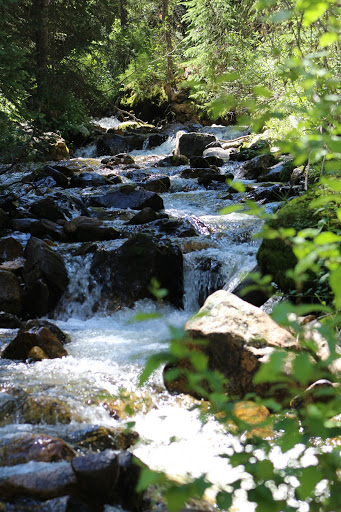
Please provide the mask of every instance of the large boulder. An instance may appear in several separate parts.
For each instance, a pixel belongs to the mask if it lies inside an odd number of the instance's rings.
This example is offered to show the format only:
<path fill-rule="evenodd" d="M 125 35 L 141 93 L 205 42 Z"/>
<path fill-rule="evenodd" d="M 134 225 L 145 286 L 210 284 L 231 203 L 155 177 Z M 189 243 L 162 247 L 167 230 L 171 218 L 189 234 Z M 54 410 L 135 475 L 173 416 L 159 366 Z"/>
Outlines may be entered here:
<path fill-rule="evenodd" d="M 39 316 L 43 316 L 54 309 L 62 295 L 65 291 L 69 282 L 67 273 L 64 262 L 61 256 L 54 251 L 43 241 L 35 237 L 31 237 L 27 244 L 24 254 L 26 258 L 23 275 L 26 286 L 26 292 L 25 307 L 26 313 Z"/>
<path fill-rule="evenodd" d="M 238 174 L 238 178 L 248 179 L 252 180 L 257 179 L 259 175 L 264 175 L 270 167 L 274 165 L 277 161 L 273 154 L 269 153 L 265 153 L 265 154 L 255 157 L 250 160 L 245 162 L 240 169 Z"/>
<path fill-rule="evenodd" d="M 6 261 L 10 261 L 19 258 L 23 255 L 23 247 L 19 241 L 12 237 L 8 237 L 0 239 L 0 263 Z"/>
<path fill-rule="evenodd" d="M 104 176 L 97 173 L 83 172 L 73 176 L 70 181 L 70 188 L 77 187 L 82 188 L 89 187 L 93 187 L 109 185 L 111 184 L 109 180 Z"/>
<path fill-rule="evenodd" d="M 286 349 L 298 349 L 298 343 L 290 333 L 276 324 L 267 314 L 260 309 L 246 302 L 226 290 L 219 290 L 208 297 L 198 314 L 186 324 L 185 328 L 188 335 L 191 339 L 188 344 L 191 350 L 203 352 L 207 356 L 209 369 L 213 371 L 217 370 L 228 379 L 226 386 L 226 391 L 233 396 L 243 397 L 246 393 L 254 392 L 264 396 L 269 390 L 269 384 L 255 384 L 252 379 L 262 363 L 266 361 L 275 348 Z M 183 375 L 174 380 L 167 380 L 167 367 L 166 366 L 165 377 L 166 386 L 172 391 L 187 392 L 187 382 Z M 187 360 L 179 360 L 178 369 L 191 367 Z M 278 397 L 282 397 L 286 390 L 277 389 Z"/>
<path fill-rule="evenodd" d="M 295 167 L 292 160 L 286 160 L 288 161 L 283 161 L 276 164 L 271 167 L 262 175 L 257 177 L 257 182 L 264 182 L 268 181 L 273 182 L 289 182 L 292 172 Z"/>
<path fill-rule="evenodd" d="M 136 210 L 141 210 L 146 207 L 150 207 L 156 210 L 160 210 L 164 208 L 163 199 L 154 192 L 139 189 L 133 186 L 123 186 L 119 189 L 105 195 L 92 197 L 91 202 L 94 206 L 100 206 L 109 208 L 113 207 L 122 209 L 129 208 Z"/>
<path fill-rule="evenodd" d="M 175 156 L 184 155 L 189 158 L 195 156 L 202 156 L 203 153 L 208 144 L 216 141 L 216 137 L 214 135 L 192 132 L 188 133 L 178 132 L 176 138 L 176 144 L 174 152 Z"/>
<path fill-rule="evenodd" d="M 93 241 L 112 240 L 120 237 L 120 232 L 116 229 L 112 227 L 104 225 L 102 220 L 81 216 L 72 219 L 64 224 L 63 228 L 66 235 L 71 241 L 80 242 Z"/>
<path fill-rule="evenodd" d="M 60 341 L 58 339 L 47 327 L 33 327 L 29 330 L 21 329 L 16 337 L 9 344 L 2 353 L 2 358 L 5 358 L 25 361 L 29 356 L 31 350 L 35 347 L 39 347 L 47 357 L 51 359 L 55 358 L 59 358 L 67 355 L 67 352 Z"/>
<path fill-rule="evenodd" d="M 12 273 L 8 271 L 4 270 L 0 270 L 0 311 L 2 311 L 16 315 L 20 314 L 22 309 L 22 303 L 20 285 L 18 278 Z"/>
<path fill-rule="evenodd" d="M 70 215 L 67 215 L 66 209 L 62 207 L 56 202 L 54 198 L 50 197 L 46 197 L 38 200 L 30 206 L 29 210 L 32 214 L 38 218 L 42 218 L 47 219 L 51 221 L 56 221 L 60 219 L 65 219 Z"/>
<path fill-rule="evenodd" d="M 224 149 L 220 147 L 210 147 L 206 149 L 205 149 L 203 153 L 203 157 L 215 165 L 221 166 L 225 162 L 229 160 L 231 155 L 231 150 L 227 149 Z"/>
<path fill-rule="evenodd" d="M 122 245 L 119 249 L 112 251 L 100 251 L 94 255 L 91 272 L 102 286 L 102 290 L 112 302 L 112 306 L 116 309 L 122 306 L 131 306 L 135 301 L 145 298 L 155 298 L 150 290 L 150 284 L 154 277 L 162 287 L 168 290 L 167 300 L 177 307 L 182 307 L 183 283 L 183 259 L 179 247 L 168 240 L 159 240 L 146 234 L 137 234 Z"/>
<path fill-rule="evenodd" d="M 146 182 L 141 184 L 140 186 L 144 189 L 152 192 L 159 193 L 163 193 L 168 191 L 171 185 L 170 178 L 166 176 L 160 176 L 156 179 L 151 179 Z"/>
<path fill-rule="evenodd" d="M 82 494 L 86 494 L 89 499 L 98 503 L 112 503 L 116 489 L 115 489 L 118 479 L 120 471 L 119 457 L 117 453 L 111 450 L 107 450 L 103 452 L 91 454 L 84 456 L 75 457 L 72 461 L 72 467 L 75 474 Z"/>
<path fill-rule="evenodd" d="M 64 139 L 59 135 L 55 133 L 51 132 L 47 132 L 42 135 L 38 137 L 33 138 L 33 142 L 32 145 L 36 153 L 37 160 L 41 160 L 46 161 L 50 160 L 53 161 L 67 159 L 69 158 L 69 150 Z"/>

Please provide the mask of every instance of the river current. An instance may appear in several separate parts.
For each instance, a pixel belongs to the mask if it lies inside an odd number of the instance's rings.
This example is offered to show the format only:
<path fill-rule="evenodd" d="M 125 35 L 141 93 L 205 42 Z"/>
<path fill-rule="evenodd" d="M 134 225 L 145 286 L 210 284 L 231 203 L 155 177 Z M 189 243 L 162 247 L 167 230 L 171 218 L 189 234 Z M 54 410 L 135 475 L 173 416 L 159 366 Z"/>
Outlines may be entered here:
<path fill-rule="evenodd" d="M 161 371 L 156 372 L 147 384 L 139 388 L 139 378 L 149 356 L 167 348 L 171 335 L 170 326 L 181 327 L 198 309 L 206 297 L 216 289 L 223 288 L 232 291 L 246 273 L 255 267 L 259 239 L 253 237 L 262 228 L 259 219 L 244 213 L 220 214 L 222 208 L 232 203 L 221 189 L 207 190 L 194 180 L 186 180 L 179 177 L 180 168 L 157 168 L 157 162 L 161 157 L 171 154 L 175 139 L 174 131 L 166 143 L 152 151 L 146 149 L 132 153 L 137 164 L 156 176 L 168 174 L 171 181 L 170 191 L 162 195 L 166 212 L 173 217 L 188 220 L 197 230 L 199 237 L 177 239 L 184 255 L 184 310 L 178 310 L 168 305 L 159 305 L 149 300 L 139 301 L 133 309 L 124 309 L 110 314 L 105 311 L 105 305 L 93 314 L 93 306 L 101 295 L 97 286 L 89 287 L 91 256 L 70 256 L 70 245 L 59 243 L 59 249 L 66 261 L 70 280 L 69 290 L 54 319 L 60 328 L 69 334 L 72 341 L 67 346 L 68 356 L 61 359 L 45 360 L 31 364 L 0 360 L 0 382 L 22 387 L 32 393 L 57 397 L 68 403 L 77 419 L 68 425 L 33 425 L 17 423 L 0 428 L 0 437 L 4 439 L 20 432 L 44 432 L 59 436 L 88 425 L 118 426 L 132 421 L 141 439 L 131 450 L 152 468 L 166 471 L 171 477 L 181 480 L 190 475 L 196 477 L 204 474 L 219 487 L 224 487 L 241 477 L 242 469 L 233 469 L 226 458 L 220 458 L 220 454 L 238 451 L 239 439 L 223 430 L 222 426 L 212 419 L 203 425 L 196 410 L 190 410 L 194 402 L 185 396 L 175 397 L 168 394 L 163 385 Z M 105 404 L 121 396 L 129 397 L 134 406 L 134 414 L 124 419 L 115 419 Z M 232 139 L 239 134 L 229 128 L 214 127 L 209 130 L 222 140 Z M 76 160 L 97 167 L 101 161 L 92 155 L 93 147 L 89 147 Z M 232 173 L 238 175 L 238 163 L 228 162 L 221 169 L 222 174 Z M 0 329 L 0 339 L 3 343 L 14 337 L 15 331 Z M 158 318 L 137 321 L 136 314 L 161 313 Z M 99 242 L 99 246 L 109 244 L 118 246 L 125 241 L 121 239 L 111 242 Z M 115 120 L 105 119 L 103 123 L 107 128 L 115 124 Z M 120 228 L 119 221 L 113 220 L 112 225 Z M 245 488 L 252 484 L 245 478 Z M 247 511 L 254 509 L 248 503 Z M 243 503 L 243 491 L 239 496 Z M 236 193 L 235 202 L 240 199 Z"/>

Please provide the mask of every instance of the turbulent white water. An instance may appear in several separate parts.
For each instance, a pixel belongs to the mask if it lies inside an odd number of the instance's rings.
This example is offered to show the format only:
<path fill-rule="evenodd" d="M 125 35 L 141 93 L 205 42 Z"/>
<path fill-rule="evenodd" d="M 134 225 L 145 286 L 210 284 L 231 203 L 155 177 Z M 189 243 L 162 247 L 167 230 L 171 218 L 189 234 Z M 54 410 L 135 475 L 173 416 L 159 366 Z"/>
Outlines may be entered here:
<path fill-rule="evenodd" d="M 58 325 L 71 336 L 72 342 L 67 346 L 68 356 L 62 359 L 44 360 L 33 365 L 0 360 L 1 381 L 23 388 L 31 392 L 60 398 L 69 403 L 76 419 L 68 426 L 40 426 L 39 431 L 45 430 L 59 434 L 66 430 L 74 430 L 86 424 L 116 425 L 122 423 L 111 416 L 104 404 L 116 399 L 124 389 L 131 394 L 133 402 L 141 407 L 132 419 L 142 440 L 134 449 L 135 454 L 154 468 L 163 470 L 177 478 L 184 478 L 187 474 L 198 476 L 204 473 L 218 485 L 225 486 L 239 478 L 242 471 L 231 467 L 219 454 L 238 447 L 239 441 L 212 420 L 203 426 L 197 411 L 189 410 L 191 402 L 171 396 L 164 389 L 160 372 L 156 372 L 150 382 L 142 388 L 138 387 L 139 377 L 149 356 L 167 349 L 171 335 L 169 326 L 183 327 L 186 321 L 198 308 L 206 296 L 218 288 L 233 289 L 243 275 L 254 267 L 258 242 L 252 237 L 260 228 L 259 219 L 240 213 L 221 216 L 219 210 L 232 202 L 224 198 L 225 192 L 204 189 L 196 183 L 178 177 L 179 168 L 152 168 L 152 173 L 170 176 L 172 184 L 170 192 L 162 195 L 167 213 L 174 217 L 186 219 L 197 229 L 198 237 L 177 240 L 184 252 L 185 310 L 176 310 L 170 306 L 159 306 L 147 300 L 137 303 L 134 309 L 125 309 L 112 314 L 96 314 L 93 309 L 100 298 L 100 291 L 90 276 L 91 255 L 68 257 L 70 287 L 66 298 L 57 313 Z M 136 162 L 143 167 L 148 167 L 156 156 L 171 154 L 175 139 L 173 133 L 162 146 L 152 151 L 135 152 Z M 39 427 L 15 424 L 1 428 L 3 437 L 19 431 L 29 432 Z M 159 313 L 161 317 L 142 321 L 134 321 L 136 314 L 141 313 Z M 214 127 L 209 130 L 224 138 L 228 137 L 227 128 Z M 116 121 L 110 118 L 97 121 L 104 128 L 112 127 Z M 15 334 L 3 329 L 0 333 L 0 343 Z M 239 164 L 229 164 L 223 169 L 227 172 L 236 169 Z M 230 130 L 230 138 L 238 135 Z"/>

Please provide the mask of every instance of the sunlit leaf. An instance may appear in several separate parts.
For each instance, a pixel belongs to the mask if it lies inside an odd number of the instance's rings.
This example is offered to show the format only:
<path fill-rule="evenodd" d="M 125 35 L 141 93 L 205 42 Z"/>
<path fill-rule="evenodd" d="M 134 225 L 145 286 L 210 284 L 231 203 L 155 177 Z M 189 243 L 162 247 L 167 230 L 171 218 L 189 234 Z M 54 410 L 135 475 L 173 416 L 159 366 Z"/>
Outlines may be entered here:
<path fill-rule="evenodd" d="M 330 232 L 323 232 L 317 235 L 314 239 L 314 243 L 318 245 L 323 245 L 335 243 L 341 241 L 341 236 L 329 231 Z"/>
<path fill-rule="evenodd" d="M 338 38 L 338 34 L 333 32 L 327 32 L 321 35 L 319 42 L 320 46 L 325 47 L 329 46 L 334 43 L 337 42 Z"/>

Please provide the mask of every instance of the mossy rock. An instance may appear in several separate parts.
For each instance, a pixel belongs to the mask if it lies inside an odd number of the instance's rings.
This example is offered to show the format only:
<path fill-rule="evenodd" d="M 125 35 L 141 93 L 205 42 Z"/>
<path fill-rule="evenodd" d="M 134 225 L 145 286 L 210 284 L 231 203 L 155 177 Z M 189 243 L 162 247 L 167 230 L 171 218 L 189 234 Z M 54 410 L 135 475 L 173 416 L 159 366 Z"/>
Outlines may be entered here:
<path fill-rule="evenodd" d="M 336 224 L 337 220 L 335 212 L 332 208 L 315 209 L 310 207 L 311 202 L 323 194 L 321 189 L 315 188 L 306 194 L 290 201 L 281 209 L 277 213 L 268 223 L 269 227 L 275 230 L 282 228 L 294 228 L 296 232 L 308 228 L 316 228 L 320 220 L 327 217 L 329 222 L 329 229 L 333 229 Z M 297 259 L 292 250 L 291 246 L 279 238 L 277 239 L 264 239 L 257 253 L 257 261 L 262 273 L 272 275 L 274 281 L 283 292 L 290 292 L 295 290 L 295 284 L 293 280 L 286 275 L 288 270 L 294 268 L 297 262 Z M 317 283 L 317 277 L 312 271 L 305 283 L 302 291 L 305 292 L 309 289 L 315 290 Z"/>
<path fill-rule="evenodd" d="M 282 182 L 286 182 L 290 181 L 291 176 L 295 166 L 292 160 L 287 160 L 289 161 L 283 162 L 282 167 L 283 165 L 280 175 L 280 181 Z"/>

